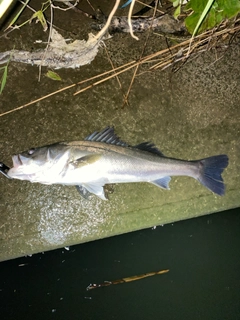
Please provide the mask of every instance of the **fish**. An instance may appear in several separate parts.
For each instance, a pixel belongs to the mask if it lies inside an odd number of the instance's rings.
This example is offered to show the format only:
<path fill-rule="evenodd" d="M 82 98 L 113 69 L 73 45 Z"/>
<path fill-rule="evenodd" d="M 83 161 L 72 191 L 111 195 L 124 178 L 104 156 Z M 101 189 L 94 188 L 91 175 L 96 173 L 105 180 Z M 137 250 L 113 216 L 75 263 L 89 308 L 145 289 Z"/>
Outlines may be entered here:
<path fill-rule="evenodd" d="M 60 142 L 41 147 L 33 148 L 12 157 L 13 162 L 13 166 L 7 173 L 10 178 L 30 181 L 48 185 L 56 184 L 67 185 L 74 185 L 82 196 L 87 199 L 93 194 L 104 200 L 108 199 L 105 191 L 105 186 L 109 184 L 147 182 L 164 189 L 169 189 L 169 183 L 172 176 L 188 176 L 198 180 L 201 184 L 214 193 L 221 196 L 225 194 L 225 186 L 221 174 L 228 165 L 228 156 L 223 154 L 197 160 L 188 161 L 167 157 L 151 142 L 145 142 L 132 146 L 123 141 L 115 134 L 114 127 L 109 126 L 101 131 L 96 131 L 89 135 L 82 141 Z"/>

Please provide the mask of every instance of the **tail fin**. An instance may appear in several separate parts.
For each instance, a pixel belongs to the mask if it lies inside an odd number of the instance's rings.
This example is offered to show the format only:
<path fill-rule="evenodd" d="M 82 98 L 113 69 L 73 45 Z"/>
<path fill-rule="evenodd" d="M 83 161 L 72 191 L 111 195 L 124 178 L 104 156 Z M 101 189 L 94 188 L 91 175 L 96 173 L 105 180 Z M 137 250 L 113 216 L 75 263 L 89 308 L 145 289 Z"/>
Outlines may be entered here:
<path fill-rule="evenodd" d="M 225 191 L 225 186 L 221 175 L 224 170 L 228 165 L 228 156 L 226 155 L 216 155 L 218 156 L 214 156 L 200 160 L 200 175 L 198 179 L 204 186 L 213 192 L 219 195 L 224 195 Z"/>

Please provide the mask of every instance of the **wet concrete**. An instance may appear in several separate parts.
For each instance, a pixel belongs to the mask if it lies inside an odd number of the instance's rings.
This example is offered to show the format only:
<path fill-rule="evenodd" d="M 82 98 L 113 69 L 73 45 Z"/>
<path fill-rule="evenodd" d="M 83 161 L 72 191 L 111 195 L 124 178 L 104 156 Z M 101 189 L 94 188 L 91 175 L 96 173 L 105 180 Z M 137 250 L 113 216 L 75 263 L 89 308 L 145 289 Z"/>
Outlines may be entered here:
<path fill-rule="evenodd" d="M 0 138 L 1 162 L 11 165 L 11 155 L 35 146 L 39 146 L 66 140 L 80 140 L 93 131 L 100 130 L 108 125 L 114 125 L 117 133 L 122 139 L 132 145 L 145 141 L 153 141 L 166 156 L 187 159 L 198 159 L 217 154 L 227 153 L 230 159 L 229 166 L 223 175 L 227 188 L 226 195 L 222 197 L 214 195 L 193 179 L 185 177 L 173 178 L 170 184 L 171 190 L 165 191 L 148 184 L 137 184 L 117 185 L 108 203 L 93 196 L 89 201 L 81 199 L 74 187 L 58 186 L 49 186 L 14 180 L 7 180 L 4 176 L 0 176 L 0 260 L 3 260 L 97 239 L 211 213 L 239 206 L 240 200 L 239 162 L 240 158 L 240 134 L 239 87 L 240 81 L 239 46 L 235 45 L 226 51 L 223 56 L 221 51 L 203 53 L 187 63 L 176 73 L 172 73 L 170 69 L 145 74 L 136 78 L 129 97 L 129 106 L 123 107 L 123 94 L 128 88 L 133 71 L 127 72 L 120 76 L 123 89 L 119 88 L 118 82 L 114 79 L 75 96 L 76 87 L 7 115 L 0 117 L 1 134 Z M 0 99 L 0 109 L 1 113 L 11 110 L 63 87 L 111 69 L 105 50 L 103 47 L 96 58 L 91 64 L 75 70 L 57 70 L 63 82 L 55 82 L 44 76 L 48 69 L 42 68 L 42 80 L 38 83 L 38 68 L 23 64 L 10 63 L 6 87 Z M 117 34 L 105 43 L 114 65 L 117 66 L 139 57 L 147 35 L 141 34 L 138 43 L 128 35 Z M 19 49 L 34 50 L 40 46 L 32 43 L 37 39 L 47 40 L 47 34 L 43 32 L 40 24 L 31 24 L 10 34 L 8 39 L 0 39 L 1 51 L 9 50 L 14 46 Z M 63 37 L 85 38 L 89 29 L 89 21 L 82 17 L 79 23 L 79 14 L 59 11 L 55 13 L 55 25 L 61 25 Z M 166 47 L 165 41 L 157 35 L 150 35 L 147 50 L 153 52 Z M 21 18 L 26 19 L 27 10 Z"/>

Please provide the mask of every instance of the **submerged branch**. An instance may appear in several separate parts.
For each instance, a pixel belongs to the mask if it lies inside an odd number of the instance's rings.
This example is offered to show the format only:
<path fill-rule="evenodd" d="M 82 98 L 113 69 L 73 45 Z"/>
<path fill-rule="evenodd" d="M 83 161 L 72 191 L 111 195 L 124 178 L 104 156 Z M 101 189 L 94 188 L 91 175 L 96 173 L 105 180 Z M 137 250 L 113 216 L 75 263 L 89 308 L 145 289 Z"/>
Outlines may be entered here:
<path fill-rule="evenodd" d="M 167 270 L 162 270 L 155 272 L 151 272 L 139 275 L 137 275 L 120 279 L 112 281 L 105 281 L 104 283 L 98 284 L 91 284 L 85 289 L 88 291 L 97 288 L 104 287 L 117 284 L 130 282 L 143 279 L 147 277 L 163 274 L 169 272 L 169 269 L 165 269 Z"/>

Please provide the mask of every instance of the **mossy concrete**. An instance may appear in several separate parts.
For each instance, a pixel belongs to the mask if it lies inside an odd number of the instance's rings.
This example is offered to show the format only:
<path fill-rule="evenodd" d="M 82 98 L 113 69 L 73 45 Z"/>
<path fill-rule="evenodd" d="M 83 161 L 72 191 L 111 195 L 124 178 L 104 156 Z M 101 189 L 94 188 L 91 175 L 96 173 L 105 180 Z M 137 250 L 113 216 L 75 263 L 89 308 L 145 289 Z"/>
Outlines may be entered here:
<path fill-rule="evenodd" d="M 174 177 L 170 183 L 171 191 L 165 191 L 147 183 L 137 184 L 116 185 L 109 201 L 102 201 L 94 196 L 88 201 L 81 198 L 74 187 L 61 186 L 57 185 L 49 186 L 14 180 L 9 180 L 0 175 L 0 260 L 8 259 L 102 238 L 224 210 L 240 206 L 240 128 L 239 89 L 240 81 L 239 46 L 234 46 L 225 52 L 204 53 L 183 65 L 177 73 L 172 73 L 171 69 L 145 74 L 136 78 L 129 97 L 129 105 L 123 106 L 123 92 L 127 91 L 133 71 L 123 74 L 120 78 L 122 89 L 115 79 L 111 80 L 73 97 L 75 90 L 68 90 L 30 106 L 1 117 L 0 122 L 1 133 L 0 144 L 1 161 L 11 166 L 11 155 L 30 148 L 66 140 L 81 140 L 90 133 L 113 124 L 117 134 L 124 140 L 132 145 L 145 141 L 153 141 L 166 156 L 187 159 L 197 159 L 218 154 L 229 154 L 229 165 L 223 175 L 226 185 L 226 195 L 222 197 L 214 195 L 193 179 L 185 177 Z M 111 68 L 103 47 L 93 63 L 76 70 L 57 70 L 62 79 L 62 83 L 52 81 L 44 76 L 46 69 L 42 68 L 41 82 L 38 82 L 38 69 L 32 66 L 14 63 L 10 63 L 6 88 L 1 96 L 0 107 L 1 113 L 10 110 L 67 85 L 83 80 Z M 128 35 L 117 35 L 105 43 L 115 66 L 139 57 L 145 39 L 145 35 L 137 42 Z M 11 34 L 9 40 L 1 40 L 1 51 L 10 50 L 14 43 L 16 48 L 30 49 L 34 40 L 44 37 L 40 26 L 30 26 Z M 166 43 L 153 34 L 149 41 L 148 50 L 156 51 L 164 47 Z M 71 21 L 78 21 L 74 12 Z M 76 37 L 82 39 L 81 31 Z M 57 15 L 55 23 L 61 20 Z M 68 30 L 72 27 L 61 25 Z"/>

